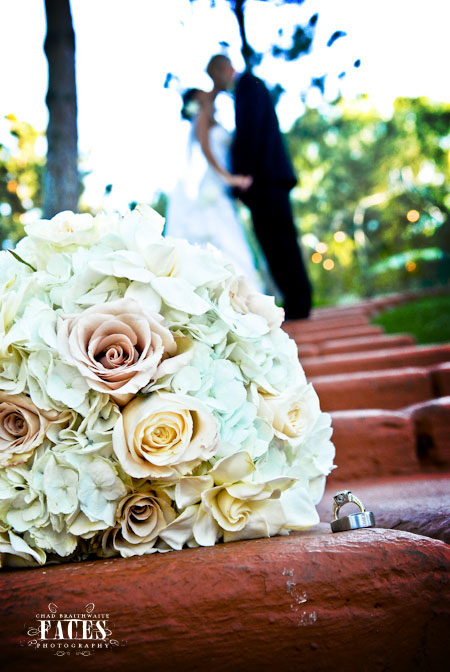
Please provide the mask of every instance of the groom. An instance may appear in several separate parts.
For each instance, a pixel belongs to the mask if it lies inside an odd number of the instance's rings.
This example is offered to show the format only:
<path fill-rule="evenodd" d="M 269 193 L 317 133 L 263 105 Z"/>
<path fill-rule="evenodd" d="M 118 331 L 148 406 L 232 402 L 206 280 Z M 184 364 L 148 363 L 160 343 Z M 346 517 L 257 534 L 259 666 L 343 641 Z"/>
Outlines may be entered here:
<path fill-rule="evenodd" d="M 281 135 L 273 103 L 264 82 L 247 71 L 242 74 L 236 73 L 229 58 L 223 54 L 211 57 L 207 70 L 214 83 L 214 88 L 220 92 L 234 89 L 236 124 L 235 138 L 232 149 L 232 173 L 242 175 L 249 175 L 254 179 L 251 187 L 245 192 L 241 190 L 236 194 L 250 208 L 255 232 L 265 255 L 273 277 L 283 295 L 286 320 L 307 318 L 311 308 L 311 286 L 308 279 L 299 247 L 288 194 L 297 181 Z"/>

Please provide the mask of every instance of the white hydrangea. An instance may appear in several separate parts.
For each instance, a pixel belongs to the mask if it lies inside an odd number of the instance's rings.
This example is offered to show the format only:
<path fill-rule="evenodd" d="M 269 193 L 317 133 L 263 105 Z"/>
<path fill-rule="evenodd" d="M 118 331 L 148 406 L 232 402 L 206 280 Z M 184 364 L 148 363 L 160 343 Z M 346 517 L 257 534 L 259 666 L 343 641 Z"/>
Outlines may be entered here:
<path fill-rule="evenodd" d="M 151 553 L 278 534 L 310 527 L 319 521 L 315 507 L 320 500 L 334 460 L 330 416 L 321 412 L 318 397 L 307 381 L 298 359 L 296 345 L 280 327 L 284 315 L 272 298 L 260 294 L 216 252 L 162 236 L 163 218 L 146 206 L 139 206 L 125 216 L 60 213 L 51 219 L 26 225 L 27 235 L 12 252 L 0 252 L 0 512 L 0 550 L 5 566 L 34 565 L 65 558 Z M 107 327 L 98 315 L 108 313 Z"/>

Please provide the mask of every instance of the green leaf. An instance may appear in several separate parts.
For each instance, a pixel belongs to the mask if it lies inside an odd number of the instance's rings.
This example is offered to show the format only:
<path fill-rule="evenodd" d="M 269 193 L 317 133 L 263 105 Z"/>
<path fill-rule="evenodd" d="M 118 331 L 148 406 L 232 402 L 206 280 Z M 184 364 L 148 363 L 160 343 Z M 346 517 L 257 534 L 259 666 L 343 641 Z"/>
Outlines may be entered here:
<path fill-rule="evenodd" d="M 29 267 L 32 271 L 36 272 L 37 270 L 34 266 L 22 259 L 17 253 L 10 249 L 8 251 L 21 263 Z"/>

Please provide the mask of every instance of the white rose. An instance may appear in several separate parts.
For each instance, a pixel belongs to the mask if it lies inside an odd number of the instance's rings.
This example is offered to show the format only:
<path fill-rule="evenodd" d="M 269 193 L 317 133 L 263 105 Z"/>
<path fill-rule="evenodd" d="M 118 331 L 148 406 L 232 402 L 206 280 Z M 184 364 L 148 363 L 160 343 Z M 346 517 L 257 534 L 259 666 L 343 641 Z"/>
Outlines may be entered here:
<path fill-rule="evenodd" d="M 218 440 L 218 422 L 214 416 L 201 401 L 189 396 L 158 392 L 151 394 L 146 398 L 136 398 L 125 407 L 113 430 L 113 449 L 124 471 L 131 476 L 139 478 L 172 478 L 190 472 L 201 462 L 210 458 L 215 452 Z"/>
<path fill-rule="evenodd" d="M 265 334 L 274 328 L 279 328 L 284 318 L 284 310 L 276 306 L 274 298 L 259 293 L 243 275 L 231 278 L 218 300 L 218 311 L 221 318 L 236 334 L 245 338 L 254 338 Z"/>
<path fill-rule="evenodd" d="M 312 384 L 297 387 L 277 396 L 260 394 L 259 416 L 271 424 L 277 437 L 295 443 L 301 442 L 307 438 L 321 414 L 319 400 Z"/>
<path fill-rule="evenodd" d="M 103 233 L 107 232 L 110 225 L 107 217 L 103 215 L 95 217 L 89 214 L 75 214 L 70 211 L 64 211 L 57 214 L 50 220 L 41 220 L 26 225 L 25 230 L 28 236 L 34 241 L 39 244 L 46 243 L 58 248 L 64 248 L 74 246 L 89 246 L 95 243 Z"/>

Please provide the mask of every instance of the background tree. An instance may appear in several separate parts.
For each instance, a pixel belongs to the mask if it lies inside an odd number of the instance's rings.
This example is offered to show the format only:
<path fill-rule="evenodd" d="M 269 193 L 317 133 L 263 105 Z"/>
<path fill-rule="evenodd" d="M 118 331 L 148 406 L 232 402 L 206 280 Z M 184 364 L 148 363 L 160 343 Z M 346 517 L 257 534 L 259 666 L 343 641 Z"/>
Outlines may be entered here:
<path fill-rule="evenodd" d="M 44 216 L 48 218 L 63 210 L 77 211 L 80 188 L 78 165 L 77 105 L 75 71 L 75 36 L 73 28 L 69 0 L 45 0 L 45 8 L 47 24 L 47 32 L 44 45 L 45 53 L 48 61 L 49 79 L 46 101 L 49 113 L 49 121 L 47 131 L 48 150 L 44 181 Z"/>
<path fill-rule="evenodd" d="M 23 225 L 25 221 L 27 211 L 42 207 L 42 176 L 45 159 L 36 153 L 36 145 L 42 134 L 36 131 L 30 124 L 17 120 L 12 114 L 7 117 L 10 124 L 10 140 L 4 144 L 0 144 L 0 247 L 8 245 L 7 241 L 14 245 L 23 235 Z"/>
<path fill-rule="evenodd" d="M 319 16 L 317 12 L 312 14 L 308 21 L 294 25 L 288 38 L 289 46 L 282 46 L 280 40 L 285 38 L 283 29 L 279 28 L 274 31 L 273 43 L 266 53 L 257 52 L 248 41 L 246 25 L 245 12 L 247 5 L 247 0 L 225 0 L 229 5 L 237 20 L 241 39 L 241 53 L 246 65 L 246 69 L 250 70 L 255 66 L 260 64 L 265 56 L 270 55 L 277 58 L 282 58 L 287 61 L 293 61 L 309 53 L 312 48 Z M 254 0 L 262 4 L 285 5 L 303 5 L 306 0 Z M 311 87 L 317 87 L 323 95 L 325 87 L 326 73 L 311 78 Z M 327 47 L 331 47 L 336 41 L 347 34 L 341 30 L 334 30 L 327 42 Z M 284 90 L 280 84 L 276 84 L 273 88 L 272 93 L 276 103 Z M 165 87 L 169 85 L 173 76 L 170 72 L 166 79 Z M 355 59 L 353 66 L 360 67 L 360 59 Z M 216 0 L 210 0 L 211 8 L 216 7 Z M 338 77 L 343 78 L 347 73 L 343 72 Z M 222 46 L 226 48 L 228 44 L 223 41 Z M 197 0 L 190 0 L 191 4 Z"/>
<path fill-rule="evenodd" d="M 450 275 L 449 257 L 450 247 L 450 171 L 449 158 L 450 138 L 450 105 L 429 103 L 425 98 L 396 100 L 392 117 L 385 120 L 372 108 L 368 99 L 363 97 L 356 101 L 341 100 L 325 112 L 309 109 L 287 135 L 300 184 L 293 193 L 296 219 L 300 223 L 316 294 L 322 301 L 331 302 L 346 295 L 367 295 L 399 289 L 447 282 Z"/>

